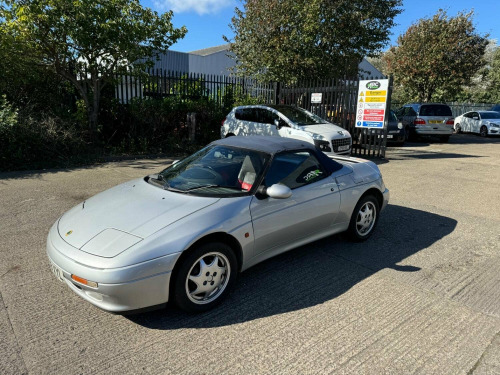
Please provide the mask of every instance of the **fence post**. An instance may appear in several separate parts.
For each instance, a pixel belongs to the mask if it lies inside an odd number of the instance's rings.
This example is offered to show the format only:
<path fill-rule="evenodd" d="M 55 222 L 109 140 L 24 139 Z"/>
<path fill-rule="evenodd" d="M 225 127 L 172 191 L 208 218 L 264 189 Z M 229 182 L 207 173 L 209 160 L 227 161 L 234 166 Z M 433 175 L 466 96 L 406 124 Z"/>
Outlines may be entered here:
<path fill-rule="evenodd" d="M 385 153 L 387 145 L 388 124 L 390 116 L 391 106 L 391 100 L 393 88 L 393 76 L 392 73 L 389 77 L 388 88 L 387 99 L 385 116 L 384 123 L 383 135 L 381 151 L 380 156 L 384 157 L 385 159 Z"/>
<path fill-rule="evenodd" d="M 192 112 L 191 112 L 187 114 L 188 135 L 188 139 L 189 141 L 193 141 L 195 140 L 196 126 L 196 113 Z"/>

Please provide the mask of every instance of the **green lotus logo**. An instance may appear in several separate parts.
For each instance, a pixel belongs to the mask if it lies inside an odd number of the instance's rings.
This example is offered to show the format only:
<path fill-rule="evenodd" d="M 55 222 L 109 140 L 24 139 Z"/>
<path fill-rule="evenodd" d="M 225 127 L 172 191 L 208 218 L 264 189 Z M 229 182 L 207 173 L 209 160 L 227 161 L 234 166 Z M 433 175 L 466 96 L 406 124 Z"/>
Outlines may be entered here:
<path fill-rule="evenodd" d="M 371 81 L 366 84 L 366 88 L 370 90 L 377 90 L 381 86 L 380 82 L 376 81 Z"/>
<path fill-rule="evenodd" d="M 71 230 L 69 231 L 64 235 L 68 236 L 72 234 L 74 232 Z"/>

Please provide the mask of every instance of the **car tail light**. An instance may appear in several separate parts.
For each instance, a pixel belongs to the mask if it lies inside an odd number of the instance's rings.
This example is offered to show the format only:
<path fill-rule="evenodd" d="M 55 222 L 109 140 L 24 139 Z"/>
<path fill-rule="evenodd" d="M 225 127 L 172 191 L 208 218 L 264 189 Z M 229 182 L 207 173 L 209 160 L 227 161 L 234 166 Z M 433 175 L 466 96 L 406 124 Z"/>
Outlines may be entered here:
<path fill-rule="evenodd" d="M 454 125 L 454 118 L 451 118 L 446 121 L 446 125 Z"/>
<path fill-rule="evenodd" d="M 225 122 L 227 118 L 227 117 L 223 119 L 221 123 L 221 127 L 223 127 Z"/>
<path fill-rule="evenodd" d="M 426 123 L 426 121 L 424 119 L 420 118 L 416 118 L 414 121 L 414 125 L 425 125 Z"/>

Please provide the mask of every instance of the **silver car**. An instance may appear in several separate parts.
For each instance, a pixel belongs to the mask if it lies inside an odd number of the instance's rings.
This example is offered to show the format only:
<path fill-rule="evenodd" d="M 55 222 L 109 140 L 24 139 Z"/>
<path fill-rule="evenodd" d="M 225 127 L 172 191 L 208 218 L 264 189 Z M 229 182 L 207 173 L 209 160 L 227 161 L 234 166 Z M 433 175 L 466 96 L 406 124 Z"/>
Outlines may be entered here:
<path fill-rule="evenodd" d="M 405 130 L 406 140 L 414 140 L 423 136 L 438 136 L 441 142 L 448 142 L 449 139 L 453 132 L 454 120 L 451 109 L 447 104 L 437 103 L 415 103 L 408 104 L 399 109 L 396 113 L 398 119 L 402 124 Z"/>
<path fill-rule="evenodd" d="M 89 302 L 108 311 L 121 312 L 165 304 L 170 300 L 186 311 L 197 312 L 208 310 L 222 301 L 236 281 L 238 273 L 273 256 L 324 237 L 346 231 L 354 241 L 364 241 L 373 233 L 381 211 L 387 204 L 389 196 L 378 167 L 373 162 L 347 157 L 330 158 L 309 143 L 285 138 L 261 137 L 233 137 L 217 141 L 159 173 L 124 183 L 86 200 L 64 214 L 51 228 L 47 240 L 47 253 L 53 273 L 74 292 Z"/>

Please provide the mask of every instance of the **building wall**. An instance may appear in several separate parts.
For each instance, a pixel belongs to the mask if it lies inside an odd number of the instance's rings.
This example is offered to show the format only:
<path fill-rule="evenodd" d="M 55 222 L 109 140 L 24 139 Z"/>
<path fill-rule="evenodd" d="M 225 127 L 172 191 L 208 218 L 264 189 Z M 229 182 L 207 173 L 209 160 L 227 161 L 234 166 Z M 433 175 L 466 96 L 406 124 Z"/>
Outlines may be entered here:
<path fill-rule="evenodd" d="M 235 65 L 235 61 L 227 55 L 231 52 L 225 50 L 210 54 L 205 56 L 168 50 L 167 52 L 159 56 L 159 60 L 154 62 L 154 69 L 161 69 L 165 71 L 172 71 L 184 73 L 194 73 L 216 75 L 231 75 L 230 69 Z M 375 78 L 382 79 L 386 77 L 364 58 L 359 65 L 359 75 L 360 79 L 367 78 Z"/>

